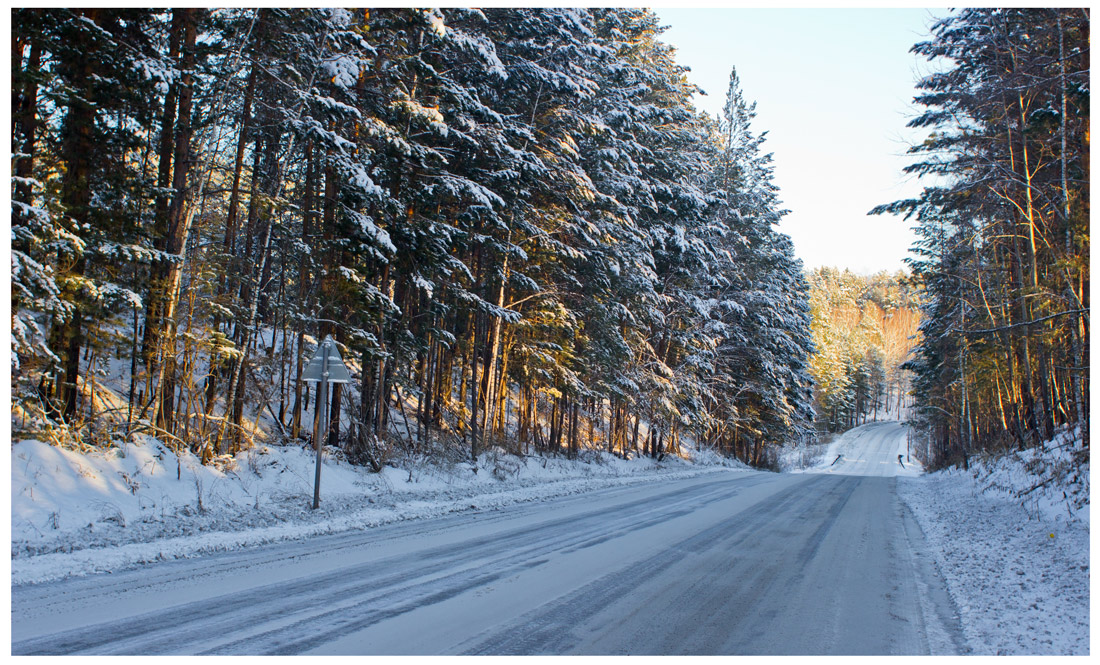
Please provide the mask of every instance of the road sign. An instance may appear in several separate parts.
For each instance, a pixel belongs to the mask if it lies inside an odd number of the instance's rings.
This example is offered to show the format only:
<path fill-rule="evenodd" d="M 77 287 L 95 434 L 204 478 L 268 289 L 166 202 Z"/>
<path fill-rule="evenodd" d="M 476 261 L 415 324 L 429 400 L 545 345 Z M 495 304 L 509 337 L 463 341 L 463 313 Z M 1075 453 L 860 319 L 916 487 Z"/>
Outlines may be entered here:
<path fill-rule="evenodd" d="M 330 383 L 351 383 L 351 377 L 343 362 L 336 344 L 331 335 L 327 335 L 319 346 L 317 352 L 303 372 L 301 380 L 311 382 L 320 382 L 327 362 L 327 370 L 329 374 L 326 380 Z"/>
<path fill-rule="evenodd" d="M 321 468 L 322 445 L 328 434 L 329 402 L 329 393 L 328 384 L 333 383 L 350 383 L 351 377 L 339 354 L 336 344 L 331 335 L 327 335 L 321 343 L 316 354 L 303 373 L 303 381 L 319 382 L 320 407 L 316 416 L 319 420 L 314 443 L 316 450 L 315 493 L 314 491 L 313 510 L 319 508 L 319 491 Z"/>

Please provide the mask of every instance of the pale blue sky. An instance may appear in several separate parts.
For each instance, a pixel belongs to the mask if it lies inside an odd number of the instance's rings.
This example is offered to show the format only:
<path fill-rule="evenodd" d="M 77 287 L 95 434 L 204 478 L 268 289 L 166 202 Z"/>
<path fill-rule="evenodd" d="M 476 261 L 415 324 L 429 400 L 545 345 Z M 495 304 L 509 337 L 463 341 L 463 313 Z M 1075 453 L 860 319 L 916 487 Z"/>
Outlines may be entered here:
<path fill-rule="evenodd" d="M 724 102 L 731 67 L 736 66 L 745 99 L 758 102 L 754 132 L 769 132 L 764 148 L 774 154 L 775 178 L 784 206 L 791 211 L 779 228 L 791 236 L 797 253 L 808 268 L 830 265 L 865 273 L 899 269 L 913 239 L 910 224 L 892 216 L 866 216 L 873 206 L 920 193 L 920 184 L 900 172 L 912 160 L 904 155 L 909 142 L 924 138 L 904 125 L 916 111 L 912 105 L 916 76 L 927 73 L 929 65 L 908 52 L 915 42 L 927 40 L 930 22 L 947 12 L 943 9 L 655 9 L 667 29 L 661 39 L 678 48 L 677 62 L 691 68 L 690 79 L 708 94 L 695 100 L 699 109 L 718 114 Z"/>

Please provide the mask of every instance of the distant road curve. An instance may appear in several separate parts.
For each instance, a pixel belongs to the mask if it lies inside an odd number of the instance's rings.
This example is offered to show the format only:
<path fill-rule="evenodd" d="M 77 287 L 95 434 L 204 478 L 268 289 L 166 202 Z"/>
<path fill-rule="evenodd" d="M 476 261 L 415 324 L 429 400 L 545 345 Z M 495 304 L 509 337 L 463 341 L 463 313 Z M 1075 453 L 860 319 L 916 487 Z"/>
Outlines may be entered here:
<path fill-rule="evenodd" d="M 894 421 L 885 421 L 865 424 L 839 435 L 829 447 L 816 468 L 808 469 L 807 472 L 863 476 L 893 477 L 900 476 L 919 476 L 923 470 L 919 462 L 914 459 L 906 459 L 907 451 L 906 440 L 907 428 L 904 424 Z M 899 462 L 899 455 L 903 456 L 904 462 Z"/>

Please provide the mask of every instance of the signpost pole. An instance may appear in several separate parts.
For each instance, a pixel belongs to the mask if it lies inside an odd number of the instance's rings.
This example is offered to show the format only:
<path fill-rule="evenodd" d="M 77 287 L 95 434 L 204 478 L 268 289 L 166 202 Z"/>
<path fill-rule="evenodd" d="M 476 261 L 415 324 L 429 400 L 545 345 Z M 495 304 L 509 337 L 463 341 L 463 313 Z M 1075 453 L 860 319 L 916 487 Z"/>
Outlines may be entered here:
<path fill-rule="evenodd" d="M 321 407 L 321 428 L 315 443 L 316 453 L 315 488 L 312 509 L 316 510 L 319 506 L 319 490 L 321 473 L 322 453 L 324 442 L 328 437 L 329 427 L 328 423 L 329 407 L 328 383 L 329 371 L 328 367 L 329 359 L 329 341 L 326 337 L 322 350 L 321 379 L 319 384 Z"/>
<path fill-rule="evenodd" d="M 314 442 L 317 456 L 316 463 L 313 509 L 319 508 L 319 491 L 323 446 L 328 437 L 329 431 L 329 385 L 333 383 L 351 383 L 351 377 L 341 358 L 336 343 L 330 334 L 319 345 L 316 355 L 312 358 L 302 374 L 302 381 L 317 383 L 317 394 L 319 403 L 315 419 L 316 434 Z"/>

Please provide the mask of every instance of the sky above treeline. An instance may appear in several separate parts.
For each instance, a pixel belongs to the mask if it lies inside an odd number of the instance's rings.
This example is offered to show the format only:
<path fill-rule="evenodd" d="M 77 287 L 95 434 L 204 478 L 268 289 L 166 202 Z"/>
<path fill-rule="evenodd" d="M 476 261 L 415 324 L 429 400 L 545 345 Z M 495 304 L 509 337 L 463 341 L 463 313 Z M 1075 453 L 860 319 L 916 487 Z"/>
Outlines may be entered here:
<path fill-rule="evenodd" d="M 696 98 L 697 107 L 713 115 L 722 112 L 731 68 L 736 66 L 745 99 L 757 103 L 754 133 L 768 132 L 764 150 L 773 153 L 775 178 L 784 207 L 790 210 L 779 229 L 791 236 L 797 253 L 807 268 L 834 266 L 865 274 L 900 270 L 913 238 L 910 223 L 893 216 L 867 216 L 867 212 L 876 205 L 917 195 L 923 185 L 901 171 L 912 160 L 904 154 L 910 145 L 923 139 L 923 134 L 904 126 L 918 111 L 912 103 L 917 78 L 930 72 L 930 64 L 908 52 L 915 43 L 929 39 L 929 26 L 947 9 L 754 9 L 740 8 L 654 9 L 668 29 L 661 38 L 677 48 L 677 62 L 691 68 L 689 79 L 707 93 Z"/>

